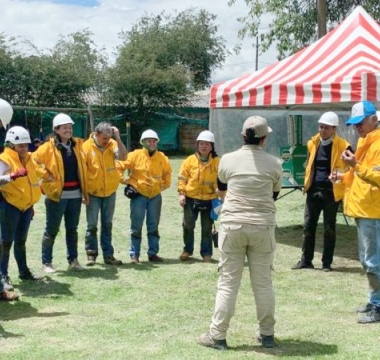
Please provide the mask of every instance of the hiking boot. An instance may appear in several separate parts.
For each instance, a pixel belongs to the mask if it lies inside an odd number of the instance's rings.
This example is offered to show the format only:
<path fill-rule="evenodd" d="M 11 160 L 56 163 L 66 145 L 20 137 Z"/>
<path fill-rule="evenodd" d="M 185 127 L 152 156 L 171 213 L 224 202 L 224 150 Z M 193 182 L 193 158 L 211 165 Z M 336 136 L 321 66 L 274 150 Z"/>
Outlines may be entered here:
<path fill-rule="evenodd" d="M 292 270 L 303 269 L 314 269 L 314 265 L 310 262 L 310 263 L 305 262 L 301 260 L 291 268 Z"/>
<path fill-rule="evenodd" d="M 329 265 L 324 265 L 322 268 L 323 271 L 325 272 L 329 272 L 333 271 L 332 267 Z"/>
<path fill-rule="evenodd" d="M 275 347 L 274 340 L 274 336 L 272 335 L 267 335 L 257 334 L 256 336 L 256 340 L 261 344 L 263 348 L 271 348 Z"/>
<path fill-rule="evenodd" d="M 364 306 L 362 306 L 355 309 L 355 312 L 358 313 L 366 313 L 371 311 L 372 309 L 372 305 L 369 303 L 368 303 Z"/>
<path fill-rule="evenodd" d="M 70 270 L 79 271 L 83 271 L 85 270 L 80 264 L 77 259 L 72 260 L 69 264 L 68 269 Z"/>
<path fill-rule="evenodd" d="M 19 295 L 15 294 L 15 293 L 4 290 L 5 291 L 0 292 L 0 301 L 14 301 L 19 300 Z"/>
<path fill-rule="evenodd" d="M 213 339 L 209 333 L 205 334 L 202 334 L 199 338 L 199 344 L 203 346 L 208 347 L 219 350 L 227 350 L 228 348 L 226 340 L 217 340 Z"/>
<path fill-rule="evenodd" d="M 156 255 L 149 256 L 148 258 L 150 262 L 162 262 L 164 261 L 163 258 L 162 258 L 155 254 Z"/>
<path fill-rule="evenodd" d="M 113 257 L 108 257 L 104 258 L 104 262 L 105 264 L 118 266 L 123 264 L 121 260 L 118 260 L 112 256 Z"/>
<path fill-rule="evenodd" d="M 3 286 L 5 291 L 13 291 L 14 289 L 13 285 L 9 276 L 7 275 L 3 275 L 2 278 Z"/>
<path fill-rule="evenodd" d="M 42 265 L 42 269 L 45 273 L 50 274 L 52 274 L 56 272 L 56 271 L 51 263 L 47 263 Z"/>
<path fill-rule="evenodd" d="M 86 266 L 94 266 L 96 262 L 96 256 L 94 255 L 88 255 L 87 258 Z"/>
<path fill-rule="evenodd" d="M 35 274 L 30 271 L 28 272 L 24 275 L 19 275 L 19 279 L 24 280 L 28 280 L 37 281 L 42 279 L 42 277 Z"/>
<path fill-rule="evenodd" d="M 135 264 L 140 262 L 138 257 L 131 257 L 131 263 L 135 263 Z"/>
<path fill-rule="evenodd" d="M 212 259 L 212 257 L 207 255 L 205 256 L 203 256 L 203 262 L 206 263 L 210 263 Z"/>
<path fill-rule="evenodd" d="M 371 305 L 371 310 L 365 313 L 360 317 L 358 318 L 357 322 L 361 324 L 365 324 L 369 323 L 380 322 L 380 307 L 375 305 Z"/>
<path fill-rule="evenodd" d="M 190 259 L 188 258 L 194 254 L 184 251 L 179 257 L 179 259 L 182 261 L 186 261 Z"/>

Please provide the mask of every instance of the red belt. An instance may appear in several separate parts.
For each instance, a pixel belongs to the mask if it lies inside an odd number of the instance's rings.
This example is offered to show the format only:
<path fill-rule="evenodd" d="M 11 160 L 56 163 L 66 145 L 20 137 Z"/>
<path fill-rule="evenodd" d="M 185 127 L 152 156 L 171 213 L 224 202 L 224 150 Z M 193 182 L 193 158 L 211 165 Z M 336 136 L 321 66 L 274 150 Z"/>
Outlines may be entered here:
<path fill-rule="evenodd" d="M 73 181 L 69 182 L 64 182 L 64 187 L 75 187 L 80 185 L 79 181 Z"/>

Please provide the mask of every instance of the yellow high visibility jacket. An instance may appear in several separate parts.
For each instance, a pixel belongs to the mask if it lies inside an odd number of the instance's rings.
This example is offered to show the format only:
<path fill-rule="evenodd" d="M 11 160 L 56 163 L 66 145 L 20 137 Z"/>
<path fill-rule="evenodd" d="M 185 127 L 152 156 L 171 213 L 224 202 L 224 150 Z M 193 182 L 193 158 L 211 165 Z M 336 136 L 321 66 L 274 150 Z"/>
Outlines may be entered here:
<path fill-rule="evenodd" d="M 41 185 L 43 193 L 50 199 L 58 203 L 61 197 L 64 184 L 64 167 L 61 152 L 56 146 L 53 138 L 43 144 L 32 154 L 32 158 L 37 167 L 37 176 L 42 180 Z M 71 141 L 75 143 L 73 147 L 74 153 L 77 159 L 78 165 L 78 175 L 83 199 L 88 200 L 87 179 L 87 174 L 85 158 L 82 149 L 83 139 L 73 137 Z M 54 177 L 54 181 L 47 181 L 50 174 Z"/>
<path fill-rule="evenodd" d="M 108 197 L 116 191 L 119 185 L 120 177 L 116 167 L 118 146 L 116 141 L 113 139 L 110 140 L 106 148 L 102 150 L 95 144 L 94 137 L 95 133 L 91 133 L 90 138 L 83 143 L 83 151 L 85 156 L 87 168 L 88 193 L 94 196 L 101 197 Z"/>
<path fill-rule="evenodd" d="M 128 153 L 127 160 L 123 161 L 119 161 L 117 166 L 120 174 L 122 183 L 127 183 L 134 187 L 140 194 L 149 198 L 152 198 L 156 196 L 164 190 L 170 187 L 171 181 L 171 174 L 172 170 L 169 160 L 165 154 L 157 150 L 150 156 L 147 150 L 145 148 L 136 150 L 132 152 Z M 124 180 L 124 170 L 130 170 L 129 178 Z"/>
<path fill-rule="evenodd" d="M 5 184 L 0 186 L 0 189 L 5 200 L 10 204 L 14 206 L 21 211 L 25 211 L 38 202 L 41 196 L 41 193 L 36 172 L 35 165 L 31 159 L 31 154 L 29 151 L 27 154 L 23 164 L 21 161 L 17 152 L 10 148 L 6 147 L 0 156 L 0 160 L 6 163 L 10 168 L 9 173 L 11 173 L 18 169 L 23 168 L 27 169 L 28 173 L 26 177 L 20 177 Z"/>
<path fill-rule="evenodd" d="M 217 185 L 218 167 L 220 159 L 219 157 L 212 157 L 210 153 L 207 163 L 201 161 L 198 153 L 188 156 L 183 162 L 182 161 L 178 179 L 178 192 L 187 196 L 188 197 L 203 200 L 210 200 L 218 198 L 216 191 Z"/>
<path fill-rule="evenodd" d="M 380 127 L 367 134 L 365 138 L 359 138 L 358 145 L 355 155 L 357 162 L 356 166 L 343 176 L 343 182 L 346 186 L 344 200 L 344 213 L 349 216 L 357 218 L 380 219 Z"/>
<path fill-rule="evenodd" d="M 308 152 L 308 157 L 307 164 L 305 172 L 304 185 L 304 193 L 308 191 L 312 184 L 313 175 L 314 171 L 314 162 L 321 139 L 318 133 L 309 140 L 307 144 Z M 341 155 L 350 145 L 346 140 L 341 138 L 336 133 L 332 141 L 331 166 L 332 171 L 336 168 L 341 168 L 341 169 L 346 167 L 345 163 L 341 159 Z M 333 188 L 334 198 L 336 202 L 342 200 L 344 196 L 345 189 L 343 183 L 334 183 Z"/>

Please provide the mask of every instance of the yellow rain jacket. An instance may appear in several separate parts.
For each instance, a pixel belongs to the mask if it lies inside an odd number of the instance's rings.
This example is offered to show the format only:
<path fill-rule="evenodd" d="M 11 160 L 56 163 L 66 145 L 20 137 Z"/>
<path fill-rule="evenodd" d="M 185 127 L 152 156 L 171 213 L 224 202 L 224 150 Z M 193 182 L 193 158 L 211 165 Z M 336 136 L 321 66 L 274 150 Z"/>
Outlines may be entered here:
<path fill-rule="evenodd" d="M 10 168 L 9 173 L 11 173 L 18 169 L 23 168 L 27 169 L 28 173 L 26 177 L 20 177 L 5 184 L 0 186 L 1 191 L 3 196 L 8 203 L 14 206 L 21 211 L 25 211 L 38 202 L 41 196 L 41 193 L 36 172 L 35 165 L 32 161 L 30 152 L 27 153 L 24 164 L 21 161 L 17 152 L 10 148 L 6 147 L 0 156 L 0 160 L 6 163 Z"/>
<path fill-rule="evenodd" d="M 212 158 L 211 153 L 206 164 L 201 161 L 198 153 L 195 154 L 191 155 L 184 160 L 181 166 L 178 179 L 178 192 L 187 196 L 188 197 L 203 200 L 210 200 L 218 198 L 216 191 L 217 185 L 218 167 L 220 159 L 219 157 Z"/>
<path fill-rule="evenodd" d="M 304 194 L 311 188 L 313 176 L 314 168 L 314 162 L 321 139 L 318 133 L 309 140 L 307 144 L 308 152 L 308 159 L 306 168 L 305 172 L 304 187 Z M 341 159 L 342 154 L 350 145 L 346 140 L 341 138 L 336 133 L 332 141 L 331 166 L 331 170 L 338 168 L 342 169 L 346 167 L 345 163 Z M 343 199 L 345 189 L 344 184 L 340 183 L 333 183 L 333 190 L 335 201 L 337 202 Z"/>
<path fill-rule="evenodd" d="M 64 167 L 61 152 L 56 146 L 53 138 L 43 144 L 32 154 L 32 158 L 37 166 L 37 176 L 42 179 L 41 187 L 44 194 L 50 199 L 59 203 L 61 197 L 64 184 Z M 72 140 L 75 144 L 73 148 L 78 164 L 78 173 L 82 195 L 85 200 L 88 200 L 87 179 L 87 173 L 85 159 L 83 151 L 82 152 L 83 139 L 73 137 Z M 49 174 L 54 177 L 54 181 L 48 181 Z"/>
<path fill-rule="evenodd" d="M 351 168 L 349 172 L 345 174 L 342 180 L 346 187 L 344 201 L 344 213 L 349 216 L 356 218 L 380 219 L 380 128 L 378 128 L 367 134 L 365 138 L 360 138 L 358 142 L 358 147 L 355 153 L 357 163 L 355 168 Z"/>
<path fill-rule="evenodd" d="M 90 138 L 83 143 L 83 151 L 85 156 L 87 168 L 88 189 L 88 193 L 94 196 L 101 197 L 107 197 L 114 193 L 117 189 L 120 181 L 120 176 L 116 168 L 118 144 L 114 139 L 111 138 L 106 148 L 102 151 L 97 145 L 94 140 L 95 133 L 91 133 Z"/>
<path fill-rule="evenodd" d="M 172 168 L 166 155 L 160 151 L 156 150 L 153 156 L 149 156 L 148 150 L 144 149 L 139 149 L 129 153 L 128 154 L 127 160 L 118 162 L 118 168 L 121 178 L 121 183 L 128 183 L 137 190 L 140 194 L 149 198 L 153 198 L 159 194 L 164 190 L 170 187 L 171 181 L 171 176 Z M 128 180 L 124 179 L 124 171 L 128 169 L 130 172 Z"/>

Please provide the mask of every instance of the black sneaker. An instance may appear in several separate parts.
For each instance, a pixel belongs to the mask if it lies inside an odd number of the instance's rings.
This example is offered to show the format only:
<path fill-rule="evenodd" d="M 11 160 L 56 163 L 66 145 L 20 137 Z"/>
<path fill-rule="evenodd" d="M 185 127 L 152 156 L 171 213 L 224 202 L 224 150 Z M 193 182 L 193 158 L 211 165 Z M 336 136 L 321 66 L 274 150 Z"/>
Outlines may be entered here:
<path fill-rule="evenodd" d="M 123 264 L 121 260 L 116 259 L 116 258 L 112 256 L 110 257 L 105 257 L 104 259 L 104 263 L 110 265 L 119 266 Z"/>
<path fill-rule="evenodd" d="M 217 340 L 213 339 L 209 333 L 205 334 L 202 334 L 199 339 L 199 344 L 203 346 L 212 348 L 218 350 L 227 350 L 228 348 L 226 340 Z"/>
<path fill-rule="evenodd" d="M 380 322 L 380 307 L 375 305 L 371 305 L 371 310 L 365 313 L 360 317 L 358 318 L 357 322 L 361 324 L 365 324 L 369 323 Z"/>
<path fill-rule="evenodd" d="M 355 312 L 358 313 L 366 313 L 371 311 L 372 309 L 372 305 L 369 303 L 368 303 L 364 306 L 362 306 L 355 309 Z"/>
<path fill-rule="evenodd" d="M 157 255 L 151 255 L 153 256 L 149 256 L 148 258 L 150 262 L 162 262 L 164 261 L 163 258 L 162 258 Z"/>
<path fill-rule="evenodd" d="M 7 275 L 3 275 L 1 280 L 3 283 L 4 291 L 13 291 L 14 289 L 13 285 L 9 276 Z"/>
<path fill-rule="evenodd" d="M 301 269 L 314 269 L 314 265 L 310 262 L 310 263 L 305 262 L 301 260 L 291 268 L 292 270 Z"/>
<path fill-rule="evenodd" d="M 37 281 L 42 279 L 42 277 L 35 274 L 30 271 L 29 272 L 23 275 L 19 275 L 19 279 L 24 280 L 28 280 Z"/>
<path fill-rule="evenodd" d="M 329 265 L 324 265 L 322 268 L 323 271 L 325 272 L 329 272 L 333 271 L 332 267 Z"/>
<path fill-rule="evenodd" d="M 263 348 L 273 348 L 275 347 L 274 340 L 274 336 L 272 335 L 264 335 L 258 334 L 256 337 L 257 341 L 261 344 Z"/>

